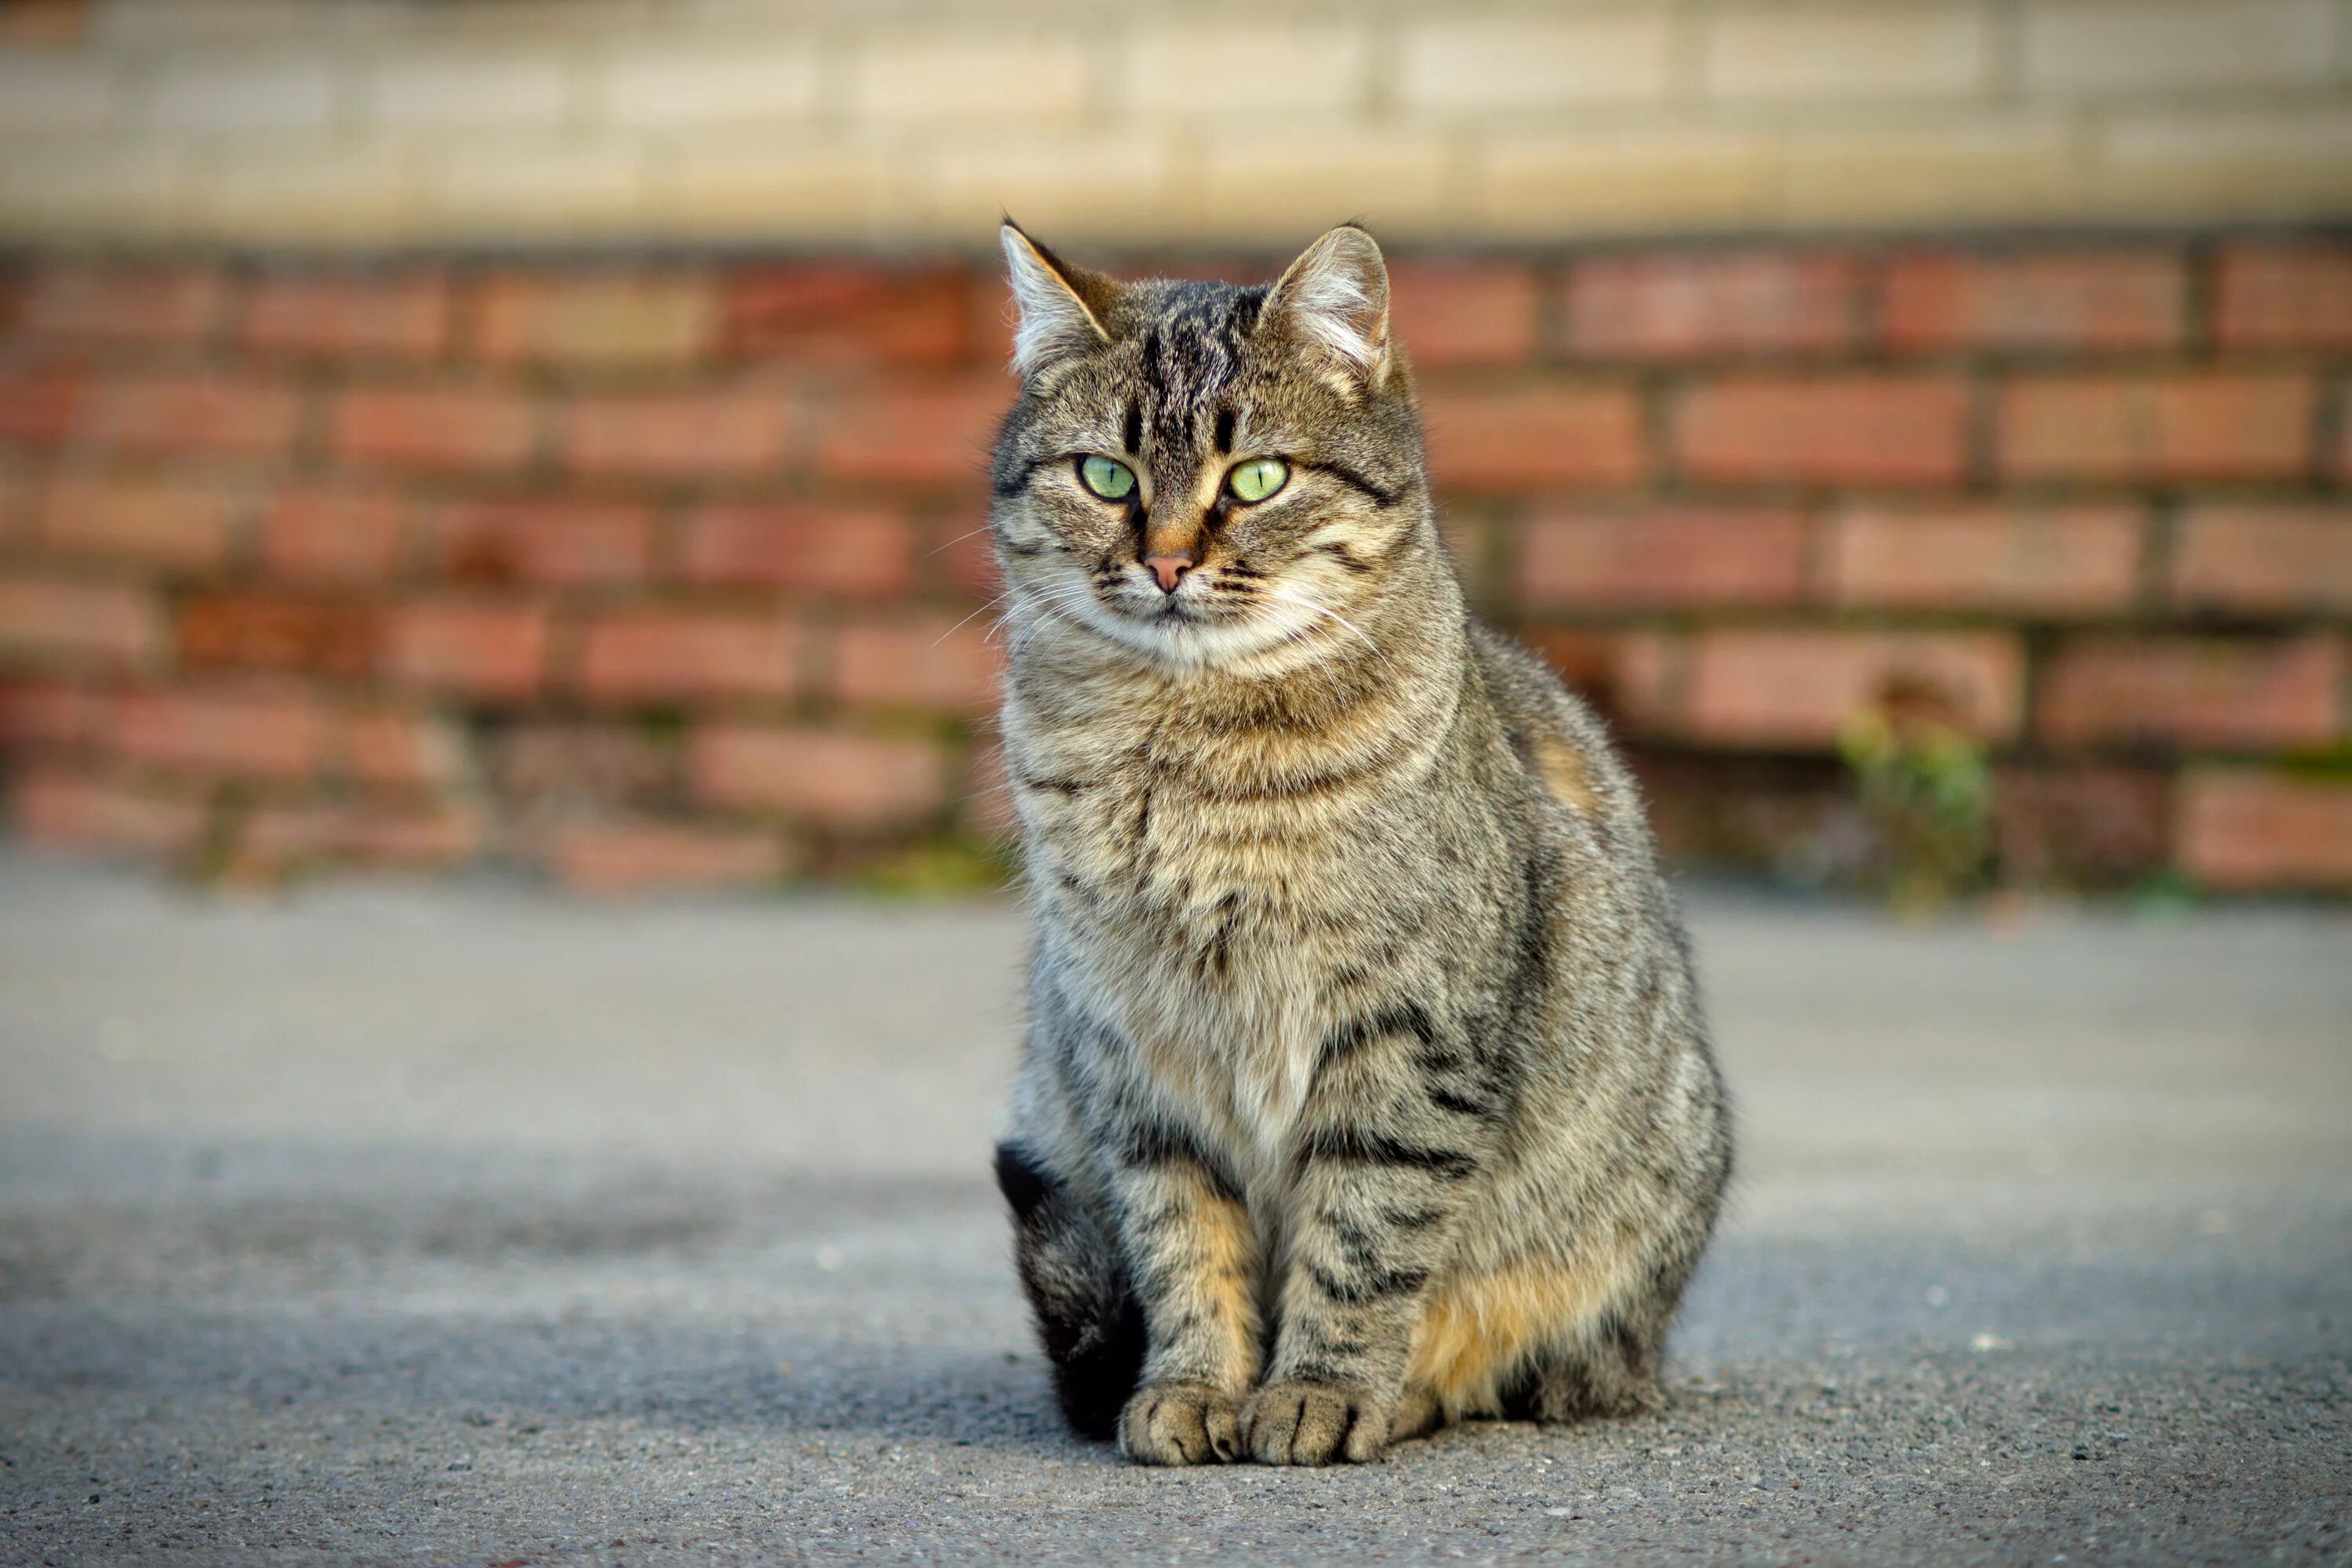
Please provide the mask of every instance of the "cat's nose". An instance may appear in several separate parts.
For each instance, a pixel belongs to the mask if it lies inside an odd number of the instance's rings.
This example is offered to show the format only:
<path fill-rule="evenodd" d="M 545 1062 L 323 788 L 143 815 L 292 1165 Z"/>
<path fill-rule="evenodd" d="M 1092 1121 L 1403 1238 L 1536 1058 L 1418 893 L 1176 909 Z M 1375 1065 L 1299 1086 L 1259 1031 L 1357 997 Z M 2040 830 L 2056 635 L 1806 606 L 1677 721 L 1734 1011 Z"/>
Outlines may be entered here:
<path fill-rule="evenodd" d="M 1182 576 L 1197 563 L 1196 558 L 1190 554 L 1153 554 L 1144 556 L 1141 563 L 1152 574 L 1158 585 L 1163 592 L 1171 594 L 1176 590 Z"/>

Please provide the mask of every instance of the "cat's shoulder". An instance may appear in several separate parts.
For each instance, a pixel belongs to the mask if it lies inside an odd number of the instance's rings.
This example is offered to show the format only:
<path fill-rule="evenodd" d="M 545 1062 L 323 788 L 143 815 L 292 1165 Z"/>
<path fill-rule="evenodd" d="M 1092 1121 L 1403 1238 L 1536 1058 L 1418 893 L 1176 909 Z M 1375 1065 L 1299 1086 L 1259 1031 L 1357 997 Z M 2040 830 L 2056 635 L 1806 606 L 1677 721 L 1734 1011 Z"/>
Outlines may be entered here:
<path fill-rule="evenodd" d="M 1473 618 L 1470 624 L 1469 654 L 1483 689 L 1518 758 L 1554 800 L 1580 814 L 1614 816 L 1633 805 L 1630 784 L 1603 721 L 1543 658 L 1514 638 Z"/>

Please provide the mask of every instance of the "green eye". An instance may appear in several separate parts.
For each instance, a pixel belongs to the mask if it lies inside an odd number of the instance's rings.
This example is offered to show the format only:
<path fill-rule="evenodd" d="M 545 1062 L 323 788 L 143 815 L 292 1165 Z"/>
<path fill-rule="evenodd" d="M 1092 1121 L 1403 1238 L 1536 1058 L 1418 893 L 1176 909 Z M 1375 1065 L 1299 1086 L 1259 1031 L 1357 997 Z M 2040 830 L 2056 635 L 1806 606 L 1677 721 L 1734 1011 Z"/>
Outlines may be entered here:
<path fill-rule="evenodd" d="M 1227 486 L 1234 497 L 1244 503 L 1255 503 L 1267 499 L 1281 489 L 1289 477 L 1288 466 L 1283 459 L 1270 458 L 1249 460 L 1235 467 L 1227 477 Z"/>
<path fill-rule="evenodd" d="M 1078 464 L 1079 477 L 1087 489 L 1099 498 L 1110 500 L 1120 500 L 1129 498 L 1136 489 L 1136 476 L 1126 465 L 1105 457 L 1087 455 Z"/>

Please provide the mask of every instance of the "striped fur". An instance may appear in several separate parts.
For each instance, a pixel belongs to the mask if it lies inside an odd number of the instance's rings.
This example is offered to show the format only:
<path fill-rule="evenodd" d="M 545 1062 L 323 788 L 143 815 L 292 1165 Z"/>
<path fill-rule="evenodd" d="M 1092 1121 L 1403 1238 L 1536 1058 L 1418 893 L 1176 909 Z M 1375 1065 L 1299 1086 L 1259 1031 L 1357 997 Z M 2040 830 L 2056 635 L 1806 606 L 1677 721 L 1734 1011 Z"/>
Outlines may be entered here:
<path fill-rule="evenodd" d="M 1031 1021 L 1000 1173 L 1015 1214 L 1021 1269 L 1071 1423 L 1147 1463 L 1360 1461 L 1453 1418 L 1506 1414 L 1559 1420 L 1652 1407 L 1667 1323 L 1710 1231 L 1730 1163 L 1728 1107 L 1706 1040 L 1685 947 L 1634 788 L 1597 721 L 1536 658 L 1471 620 L 1434 522 L 1408 367 L 1388 335 L 1386 272 L 1370 237 L 1350 226 L 1320 239 L 1272 289 L 1197 282 L 1119 283 L 1066 265 L 1008 226 L 1006 244 L 1024 310 L 1022 394 L 994 455 L 992 531 L 1007 581 L 1013 659 L 1002 721 L 1035 923 Z M 1282 457 L 1288 483 L 1254 506 L 1222 488 L 1234 463 Z M 1085 454 L 1118 458 L 1139 478 L 1124 502 L 1098 500 L 1078 479 Z M 1166 594 L 1139 562 L 1174 551 L 1198 563 Z"/>

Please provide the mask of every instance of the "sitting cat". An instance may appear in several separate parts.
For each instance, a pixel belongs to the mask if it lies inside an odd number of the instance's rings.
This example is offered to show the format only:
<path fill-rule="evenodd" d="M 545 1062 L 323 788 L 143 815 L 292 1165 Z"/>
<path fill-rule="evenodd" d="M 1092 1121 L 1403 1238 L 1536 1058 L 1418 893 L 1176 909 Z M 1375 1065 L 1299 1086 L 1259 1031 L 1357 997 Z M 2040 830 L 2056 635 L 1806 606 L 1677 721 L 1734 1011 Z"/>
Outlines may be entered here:
<path fill-rule="evenodd" d="M 1064 263 L 1007 223 L 1022 392 L 994 452 L 992 532 L 1008 586 L 1011 658 L 1002 725 L 1035 923 L 1031 1020 L 998 1178 L 1015 1216 L 1018 1265 L 1070 1424 L 1147 1463 L 1361 1461 L 1459 1416 L 1618 1415 L 1656 1405 L 1661 1343 L 1715 1217 L 1731 1160 L 1727 1102 L 1704 1033 L 1687 953 L 1636 792 L 1598 722 L 1534 656 L 1471 620 L 1433 511 L 1411 374 L 1389 331 L 1387 270 L 1374 240 L 1352 225 L 1325 234 L 1269 289 L 1204 282 L 1120 282 Z"/>

